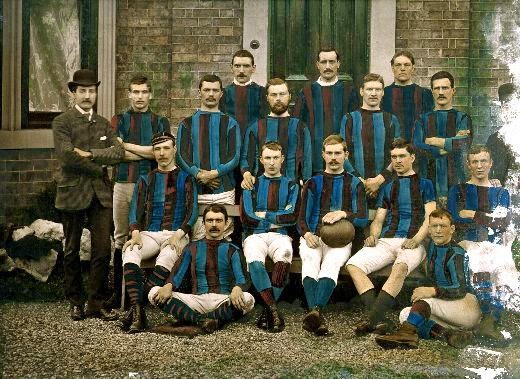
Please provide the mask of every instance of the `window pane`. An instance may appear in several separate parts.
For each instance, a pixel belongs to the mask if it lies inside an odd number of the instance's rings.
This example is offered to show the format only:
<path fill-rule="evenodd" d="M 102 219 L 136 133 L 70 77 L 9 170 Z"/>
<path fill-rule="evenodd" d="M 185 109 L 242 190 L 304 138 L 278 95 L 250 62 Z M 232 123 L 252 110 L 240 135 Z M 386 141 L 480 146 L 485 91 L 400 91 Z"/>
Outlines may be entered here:
<path fill-rule="evenodd" d="M 67 82 L 75 70 L 80 68 L 80 56 L 78 0 L 30 0 L 30 45 L 29 68 L 29 111 L 46 112 L 60 112 L 68 109 L 70 100 L 67 87 Z"/>

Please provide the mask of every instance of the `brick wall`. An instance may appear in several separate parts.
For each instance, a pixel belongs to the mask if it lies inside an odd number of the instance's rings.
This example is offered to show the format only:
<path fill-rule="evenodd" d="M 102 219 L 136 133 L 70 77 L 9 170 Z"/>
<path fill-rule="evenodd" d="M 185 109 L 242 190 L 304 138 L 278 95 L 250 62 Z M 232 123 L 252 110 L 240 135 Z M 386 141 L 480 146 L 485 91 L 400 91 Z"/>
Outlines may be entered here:
<path fill-rule="evenodd" d="M 396 41 L 396 49 L 410 49 L 416 58 L 416 81 L 424 86 L 430 86 L 430 78 L 436 71 L 449 70 L 455 77 L 455 85 L 457 89 L 454 106 L 471 114 L 475 130 L 475 142 L 484 142 L 489 134 L 494 130 L 496 119 L 491 101 L 497 98 L 497 89 L 500 84 L 509 81 L 509 74 L 506 66 L 493 57 L 493 52 L 486 36 L 493 27 L 499 8 L 510 6 L 510 1 L 476 0 L 397 0 Z M 510 11 L 504 18 L 514 19 Z"/>
<path fill-rule="evenodd" d="M 24 210 L 34 205 L 39 196 L 52 185 L 52 180 L 56 163 L 53 149 L 26 149 L 22 150 L 0 150 L 0 223 L 8 222 L 20 223 L 30 215 L 25 214 Z M 48 203 L 49 210 L 53 209 L 54 203 Z"/>
<path fill-rule="evenodd" d="M 230 61 L 233 53 L 241 47 L 243 27 L 243 1 L 237 0 L 118 0 L 117 43 L 117 79 L 116 106 L 118 113 L 128 107 L 126 90 L 127 84 L 133 74 L 142 72 L 152 78 L 154 98 L 151 106 L 156 112 L 166 115 L 174 127 L 185 117 L 189 115 L 199 106 L 198 93 L 198 81 L 204 74 L 215 73 L 221 77 L 226 84 L 233 80 L 230 71 Z"/>

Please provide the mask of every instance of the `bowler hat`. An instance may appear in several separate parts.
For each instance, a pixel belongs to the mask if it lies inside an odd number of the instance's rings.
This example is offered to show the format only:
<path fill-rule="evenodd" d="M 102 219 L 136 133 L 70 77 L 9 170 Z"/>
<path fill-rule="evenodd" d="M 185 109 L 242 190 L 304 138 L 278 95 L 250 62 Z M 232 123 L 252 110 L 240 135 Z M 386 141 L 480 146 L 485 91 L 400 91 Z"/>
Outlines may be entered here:
<path fill-rule="evenodd" d="M 68 82 L 68 88 L 72 91 L 74 87 L 81 86 L 85 86 L 85 87 L 94 85 L 99 86 L 100 82 L 97 80 L 97 76 L 95 72 L 91 70 L 87 69 L 81 69 L 74 72 L 72 81 Z"/>

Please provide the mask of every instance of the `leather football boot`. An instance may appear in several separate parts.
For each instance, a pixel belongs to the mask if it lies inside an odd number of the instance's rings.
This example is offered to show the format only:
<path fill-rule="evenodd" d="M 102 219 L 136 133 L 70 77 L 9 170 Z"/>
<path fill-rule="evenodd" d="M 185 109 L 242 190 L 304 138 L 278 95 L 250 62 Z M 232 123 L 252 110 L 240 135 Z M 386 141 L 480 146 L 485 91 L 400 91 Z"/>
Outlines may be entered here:
<path fill-rule="evenodd" d="M 70 315 L 72 320 L 75 321 L 83 320 L 85 317 L 83 306 L 75 305 L 71 304 L 70 307 Z"/>
<path fill-rule="evenodd" d="M 303 329 L 310 332 L 315 333 L 319 327 L 321 322 L 320 317 L 320 312 L 318 308 L 313 308 L 306 314 L 303 320 Z"/>
<path fill-rule="evenodd" d="M 128 333 L 133 334 L 142 332 L 146 330 L 147 326 L 147 321 L 146 314 L 144 308 L 141 304 L 135 304 L 132 308 L 132 318 L 133 320 L 129 328 Z"/>
<path fill-rule="evenodd" d="M 385 349 L 393 349 L 397 348 L 408 349 L 417 348 L 419 339 L 416 327 L 408 322 L 405 321 L 401 326 L 395 333 L 376 337 L 375 340 L 377 344 Z"/>
<path fill-rule="evenodd" d="M 256 324 L 258 328 L 266 330 L 268 329 L 267 319 L 267 315 L 266 313 L 267 311 L 265 307 L 264 307 L 261 314 L 260 315 L 256 321 Z"/>
<path fill-rule="evenodd" d="M 471 332 L 467 331 L 463 331 L 451 329 L 446 329 L 445 335 L 446 341 L 450 346 L 461 349 L 469 345 L 473 342 L 473 336 Z"/>
<path fill-rule="evenodd" d="M 265 310 L 267 321 L 267 331 L 273 333 L 278 333 L 284 331 L 285 323 L 283 317 L 278 311 L 275 304 L 269 306 Z"/>

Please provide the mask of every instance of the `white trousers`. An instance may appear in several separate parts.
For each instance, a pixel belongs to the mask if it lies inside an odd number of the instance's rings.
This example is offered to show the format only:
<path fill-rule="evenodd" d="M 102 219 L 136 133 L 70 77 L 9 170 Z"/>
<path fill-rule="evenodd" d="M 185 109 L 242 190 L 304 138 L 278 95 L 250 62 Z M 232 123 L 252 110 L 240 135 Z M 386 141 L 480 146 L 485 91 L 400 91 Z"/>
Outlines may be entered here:
<path fill-rule="evenodd" d="M 347 263 L 347 265 L 352 265 L 357 267 L 367 274 L 377 271 L 393 263 L 395 264 L 403 263 L 407 265 L 409 275 L 424 259 L 426 254 L 423 246 L 421 245 L 414 249 L 404 249 L 400 247 L 406 238 L 380 238 L 376 246 L 372 247 L 364 247 L 355 254 Z"/>
<path fill-rule="evenodd" d="M 220 204 L 234 205 L 235 197 L 235 190 L 233 190 L 217 194 L 206 194 L 198 195 L 198 204 L 211 204 L 215 203 Z M 198 217 L 192 229 L 192 241 L 196 241 L 201 240 L 205 238 L 205 229 L 202 217 Z M 226 227 L 224 234 L 224 238 L 228 237 L 232 234 L 234 225 L 233 221 L 233 217 L 229 217 L 229 221 Z"/>
<path fill-rule="evenodd" d="M 243 243 L 243 249 L 247 264 L 256 261 L 265 262 L 266 257 L 269 256 L 274 263 L 278 262 L 291 263 L 293 253 L 291 239 L 289 236 L 274 232 L 252 234 L 245 239 Z"/>
<path fill-rule="evenodd" d="M 442 326 L 446 327 L 455 328 L 472 329 L 479 323 L 481 316 L 481 312 L 477 298 L 472 294 L 468 293 L 464 298 L 456 300 L 446 300 L 435 298 L 430 298 L 422 299 L 430 305 L 431 311 L 431 316 L 430 318 Z M 399 316 L 400 322 L 402 323 L 407 320 L 411 307 L 407 307 L 402 310 Z"/>
<path fill-rule="evenodd" d="M 320 240 L 320 246 L 316 249 L 308 247 L 305 239 L 301 236 L 299 248 L 302 264 L 302 281 L 306 276 L 317 280 L 322 277 L 331 278 L 337 285 L 337 279 L 341 268 L 349 258 L 351 253 L 352 243 L 340 248 L 333 248 L 325 244 Z"/>
<path fill-rule="evenodd" d="M 113 211 L 114 231 L 115 249 L 122 249 L 127 239 L 129 231 L 129 212 L 135 183 L 120 183 L 116 182 L 114 185 L 113 196 Z"/>
<path fill-rule="evenodd" d="M 156 265 L 159 265 L 171 271 L 182 251 L 176 252 L 167 242 L 170 237 L 174 234 L 174 231 L 166 231 L 154 232 L 144 231 L 140 233 L 143 245 L 140 250 L 136 244 L 132 248 L 128 247 L 124 252 L 123 259 L 123 265 L 129 263 L 133 263 L 139 266 L 141 265 L 141 261 L 157 256 Z M 189 242 L 188 236 L 184 236 L 181 240 L 180 244 L 182 250 Z"/>

